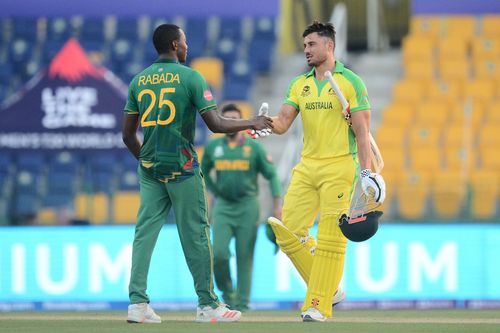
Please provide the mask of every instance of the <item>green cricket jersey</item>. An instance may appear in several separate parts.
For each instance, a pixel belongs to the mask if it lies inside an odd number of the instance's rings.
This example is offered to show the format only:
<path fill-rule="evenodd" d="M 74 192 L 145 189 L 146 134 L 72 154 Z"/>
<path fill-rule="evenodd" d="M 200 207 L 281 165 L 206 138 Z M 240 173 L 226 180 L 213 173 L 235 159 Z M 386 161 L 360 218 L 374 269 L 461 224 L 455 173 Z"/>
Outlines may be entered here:
<path fill-rule="evenodd" d="M 202 114 L 207 111 L 216 108 L 216 103 L 204 78 L 196 71 L 173 60 L 167 59 L 158 59 L 157 61 L 133 78 L 129 86 L 128 98 L 124 110 L 127 114 L 139 114 L 140 122 L 144 136 L 144 140 L 140 152 L 140 163 L 143 168 L 154 177 L 165 182 L 169 182 L 181 180 L 194 174 L 194 169 L 198 167 L 198 159 L 194 147 L 196 112 Z"/>
<path fill-rule="evenodd" d="M 256 196 L 258 192 L 257 177 L 259 172 L 270 181 L 271 191 L 274 197 L 281 196 L 281 188 L 275 167 L 268 157 L 262 145 L 256 141 L 243 137 L 236 146 L 230 146 L 225 136 L 220 138 L 212 139 L 206 144 L 202 161 L 202 172 L 206 175 L 205 181 L 208 188 L 215 196 L 220 197 L 228 201 L 240 201 L 249 196 Z M 208 175 L 213 168 L 216 172 L 216 182 Z"/>

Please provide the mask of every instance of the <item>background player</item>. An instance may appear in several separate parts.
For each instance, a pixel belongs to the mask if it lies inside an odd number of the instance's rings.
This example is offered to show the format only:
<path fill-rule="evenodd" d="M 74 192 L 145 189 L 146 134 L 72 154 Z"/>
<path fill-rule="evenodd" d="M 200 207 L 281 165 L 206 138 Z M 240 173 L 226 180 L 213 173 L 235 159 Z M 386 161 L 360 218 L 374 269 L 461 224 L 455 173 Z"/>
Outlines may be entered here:
<path fill-rule="evenodd" d="M 130 305 L 128 311 L 128 322 L 162 322 L 149 305 L 150 297 L 146 294 L 148 273 L 152 253 L 159 233 L 165 221 L 170 208 L 174 209 L 178 231 L 186 260 L 194 280 L 194 286 L 198 297 L 197 322 L 237 321 L 242 314 L 238 311 L 233 311 L 220 304 L 213 291 L 212 268 L 212 259 L 204 184 L 193 143 L 195 128 L 195 116 L 198 111 L 210 129 L 215 132 L 234 132 L 250 128 L 259 129 L 273 125 L 269 118 L 261 116 L 248 120 L 225 119 L 217 113 L 216 104 L 204 79 L 199 73 L 178 63 L 186 61 L 187 47 L 185 34 L 177 25 L 163 24 L 156 28 L 153 35 L 153 43 L 159 55 L 158 60 L 135 77 L 130 84 L 123 126 L 123 139 L 129 150 L 139 161 L 140 194 L 141 200 L 134 237 L 131 274 L 129 288 Z M 139 123 L 144 131 L 144 140 L 141 145 L 136 133 Z"/>
<path fill-rule="evenodd" d="M 228 133 L 223 137 L 210 140 L 205 147 L 202 163 L 202 170 L 204 174 L 207 187 L 215 197 L 215 201 L 212 214 L 213 232 L 214 265 L 215 281 L 218 288 L 222 291 L 224 302 L 236 309 L 242 311 L 248 310 L 249 297 L 251 292 L 254 247 L 256 240 L 260 210 L 258 199 L 258 174 L 261 173 L 270 183 L 271 192 L 273 197 L 273 215 L 281 218 L 281 187 L 275 167 L 261 144 L 253 140 L 249 140 L 242 132 Z M 229 243 L 234 236 L 235 242 L 237 269 L 237 286 L 235 292 L 231 278 L 229 264 L 230 254 Z M 241 111 L 236 104 L 227 104 L 220 111 L 225 118 L 241 119 Z M 216 176 L 213 180 L 209 172 L 215 168 Z"/>

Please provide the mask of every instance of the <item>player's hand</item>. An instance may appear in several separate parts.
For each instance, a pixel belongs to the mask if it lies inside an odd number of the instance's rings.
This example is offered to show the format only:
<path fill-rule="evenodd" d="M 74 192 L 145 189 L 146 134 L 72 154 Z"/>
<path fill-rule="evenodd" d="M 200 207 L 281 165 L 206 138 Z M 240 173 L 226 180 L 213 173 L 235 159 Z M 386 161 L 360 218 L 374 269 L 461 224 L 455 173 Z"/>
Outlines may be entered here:
<path fill-rule="evenodd" d="M 361 173 L 361 186 L 363 191 L 366 196 L 371 197 L 378 203 L 383 203 L 385 199 L 386 190 L 385 182 L 380 174 L 372 173 L 370 169 L 364 169 Z"/>
<path fill-rule="evenodd" d="M 260 138 L 263 137 L 270 135 L 272 132 L 271 128 L 273 128 L 272 121 L 272 119 L 268 117 L 269 113 L 269 107 L 268 103 L 264 102 L 261 106 L 259 110 L 258 116 L 253 118 L 253 120 L 258 120 L 262 118 L 267 119 L 265 120 L 271 121 L 266 126 L 262 128 L 262 127 L 255 126 L 251 129 L 247 130 L 247 133 L 254 139 Z"/>

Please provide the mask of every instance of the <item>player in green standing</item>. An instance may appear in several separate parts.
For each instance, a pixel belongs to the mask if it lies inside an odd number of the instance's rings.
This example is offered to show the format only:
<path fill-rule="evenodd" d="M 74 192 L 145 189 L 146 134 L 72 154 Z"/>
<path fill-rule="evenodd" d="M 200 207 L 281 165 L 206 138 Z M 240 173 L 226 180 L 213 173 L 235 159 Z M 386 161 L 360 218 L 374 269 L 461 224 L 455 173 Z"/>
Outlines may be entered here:
<path fill-rule="evenodd" d="M 150 299 L 146 292 L 149 267 L 152 254 L 159 233 L 170 209 L 174 210 L 178 232 L 185 257 L 193 279 L 198 301 L 196 322 L 222 322 L 239 320 L 241 313 L 230 309 L 220 303 L 213 290 L 213 280 L 212 251 L 210 242 L 204 182 L 193 143 L 195 131 L 195 118 L 197 111 L 212 132 L 235 132 L 247 129 L 262 129 L 272 127 L 272 120 L 264 115 L 247 120 L 223 118 L 217 111 L 217 106 L 205 80 L 198 72 L 180 64 L 186 61 L 187 47 L 185 34 L 177 25 L 163 24 L 156 28 L 153 35 L 153 43 L 160 57 L 153 64 L 134 77 L 130 84 L 123 125 L 123 140 L 129 150 L 139 161 L 140 204 L 134 236 L 129 295 L 128 322 L 139 322 L 160 323 L 161 319 L 149 305 Z M 137 135 L 139 124 L 142 128 L 144 138 L 142 144 Z M 175 274 L 167 269 L 166 274 Z"/>
<path fill-rule="evenodd" d="M 206 185 L 215 197 L 212 216 L 215 283 L 222 292 L 224 301 L 233 308 L 242 311 L 248 310 L 252 279 L 253 259 L 260 212 L 258 196 L 258 173 L 262 174 L 269 182 L 273 199 L 273 214 L 281 216 L 281 185 L 274 165 L 261 144 L 249 138 L 241 132 L 227 133 L 225 137 L 212 139 L 206 144 L 202 161 L 202 171 L 205 176 Z M 232 238 L 236 239 L 235 244 L 237 271 L 237 283 L 235 291 L 231 277 L 229 261 L 230 257 L 229 244 Z M 241 111 L 236 104 L 228 104 L 221 108 L 222 116 L 233 119 L 242 119 Z M 210 175 L 210 170 L 215 170 L 216 178 L 212 179 Z"/>

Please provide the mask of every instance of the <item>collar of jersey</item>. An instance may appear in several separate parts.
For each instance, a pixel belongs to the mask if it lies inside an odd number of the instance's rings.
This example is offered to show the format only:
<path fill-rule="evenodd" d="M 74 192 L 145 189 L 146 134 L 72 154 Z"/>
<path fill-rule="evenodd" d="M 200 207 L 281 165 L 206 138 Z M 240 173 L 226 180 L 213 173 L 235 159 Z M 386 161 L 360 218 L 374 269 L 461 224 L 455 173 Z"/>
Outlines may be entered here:
<path fill-rule="evenodd" d="M 236 146 L 243 146 L 245 144 L 246 140 L 246 139 L 245 135 L 242 135 L 240 139 L 236 142 Z M 228 147 L 230 143 L 227 137 L 224 137 L 224 140 L 227 146 L 228 144 Z"/>
<path fill-rule="evenodd" d="M 178 60 L 172 59 L 162 58 L 164 59 L 159 58 L 154 62 L 157 63 L 178 63 Z"/>
<path fill-rule="evenodd" d="M 336 60 L 335 64 L 334 73 L 342 73 L 344 69 L 344 64 L 337 60 Z M 314 75 L 316 67 L 313 67 L 306 75 L 306 77 L 309 77 Z"/>

